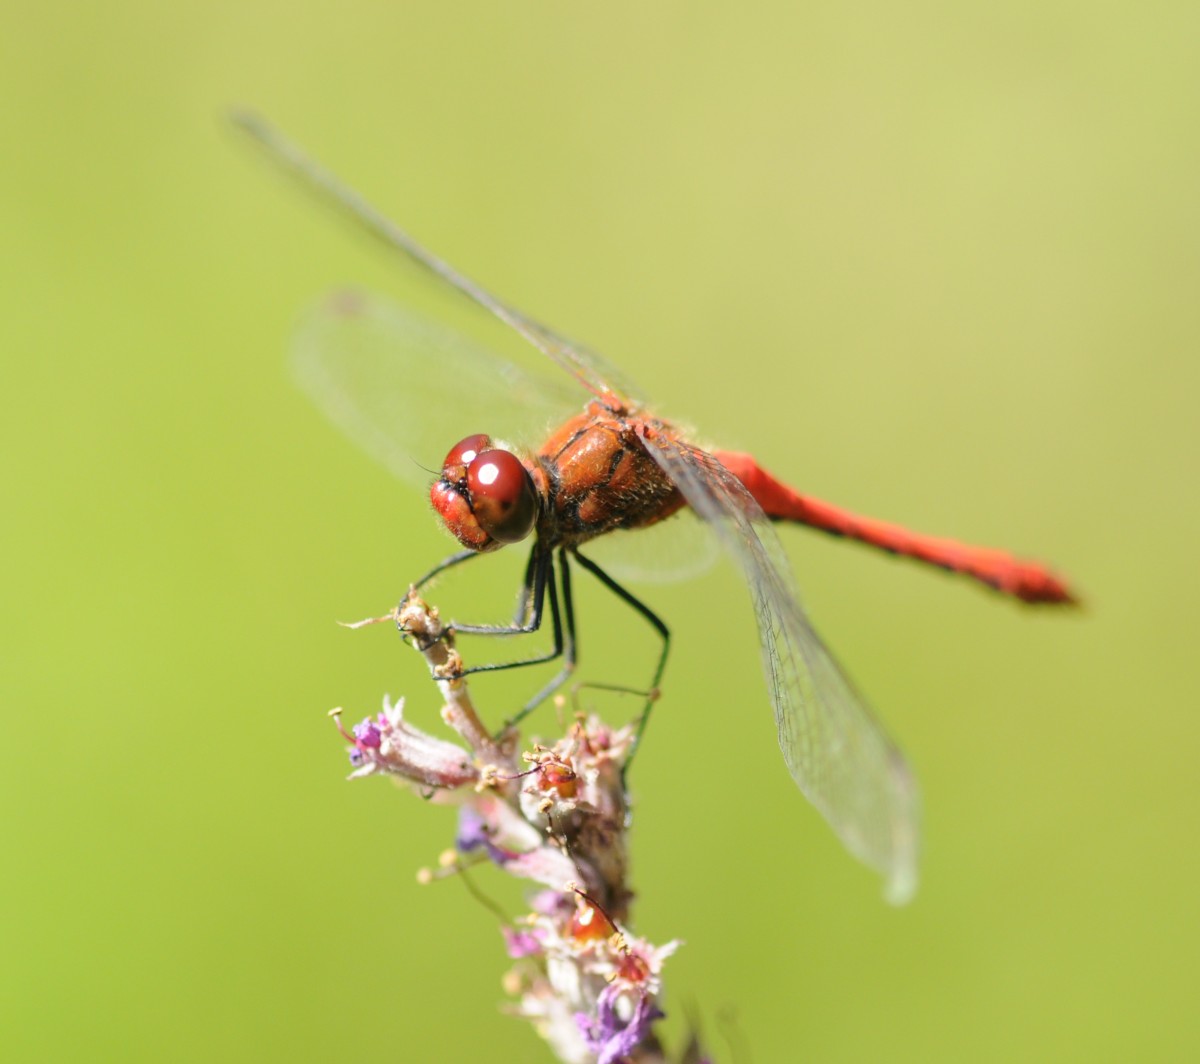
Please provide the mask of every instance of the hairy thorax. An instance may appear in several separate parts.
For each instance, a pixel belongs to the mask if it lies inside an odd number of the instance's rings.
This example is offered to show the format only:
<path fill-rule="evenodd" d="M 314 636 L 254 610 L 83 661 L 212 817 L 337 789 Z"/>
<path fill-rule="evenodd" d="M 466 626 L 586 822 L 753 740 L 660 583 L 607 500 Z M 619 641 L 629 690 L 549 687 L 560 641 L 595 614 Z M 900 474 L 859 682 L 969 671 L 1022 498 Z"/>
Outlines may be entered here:
<path fill-rule="evenodd" d="M 627 412 L 620 406 L 596 400 L 581 414 L 565 423 L 543 444 L 535 460 L 534 479 L 544 504 L 538 532 L 550 541 L 575 546 L 610 530 L 645 527 L 673 514 L 685 504 L 681 494 L 647 451 L 638 433 L 651 425 L 655 431 L 671 431 L 665 424 Z"/>

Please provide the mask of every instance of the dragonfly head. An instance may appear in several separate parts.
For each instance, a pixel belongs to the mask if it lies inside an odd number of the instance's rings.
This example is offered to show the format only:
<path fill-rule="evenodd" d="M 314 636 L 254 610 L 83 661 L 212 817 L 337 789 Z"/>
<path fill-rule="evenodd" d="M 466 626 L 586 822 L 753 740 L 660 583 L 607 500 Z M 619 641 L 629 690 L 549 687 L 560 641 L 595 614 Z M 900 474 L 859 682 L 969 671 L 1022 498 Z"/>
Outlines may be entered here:
<path fill-rule="evenodd" d="M 529 473 L 518 457 L 506 450 L 494 447 L 490 436 L 479 434 L 464 438 L 446 455 L 440 477 L 430 488 L 431 502 L 450 532 L 468 549 L 490 551 L 526 538 L 534 528 L 538 510 L 537 495 Z"/>

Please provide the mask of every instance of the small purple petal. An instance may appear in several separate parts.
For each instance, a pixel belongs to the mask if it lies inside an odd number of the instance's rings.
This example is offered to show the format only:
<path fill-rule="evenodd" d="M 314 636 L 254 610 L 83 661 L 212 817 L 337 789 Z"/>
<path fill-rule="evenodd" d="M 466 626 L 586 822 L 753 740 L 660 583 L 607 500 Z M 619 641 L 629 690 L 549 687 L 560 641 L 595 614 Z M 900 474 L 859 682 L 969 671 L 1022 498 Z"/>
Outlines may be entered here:
<path fill-rule="evenodd" d="M 567 897 L 562 891 L 550 890 L 544 890 L 536 893 L 530 901 L 532 910 L 544 916 L 552 917 L 559 916 L 574 910 L 573 896 Z"/>
<path fill-rule="evenodd" d="M 486 833 L 485 820 L 473 809 L 464 805 L 460 810 L 456 844 L 458 849 L 463 852 L 469 852 L 487 844 L 489 840 Z"/>
<path fill-rule="evenodd" d="M 380 730 L 373 721 L 367 719 L 353 726 L 353 734 L 358 743 L 365 747 L 372 748 L 380 748 L 382 737 Z"/>
<path fill-rule="evenodd" d="M 576 1022 L 589 1050 L 597 1055 L 596 1064 L 615 1064 L 638 1048 L 649 1034 L 652 1023 L 665 1015 L 647 995 L 640 995 L 632 1017 L 626 1024 L 617 1016 L 616 1003 L 618 995 L 611 983 L 598 997 L 598 1016 L 594 1019 L 584 1013 L 575 1014 Z"/>
<path fill-rule="evenodd" d="M 456 846 L 462 852 L 467 853 L 481 847 L 485 848 L 491 860 L 498 864 L 503 865 L 517 856 L 496 846 L 492 842 L 486 821 L 475 810 L 467 805 L 460 809 Z"/>
<path fill-rule="evenodd" d="M 354 748 L 349 751 L 349 758 L 351 765 L 357 768 L 362 766 L 366 760 L 365 756 L 361 750 Z"/>
<path fill-rule="evenodd" d="M 509 956 L 514 959 L 541 953 L 543 948 L 541 941 L 535 932 L 526 930 L 520 930 L 504 927 L 502 931 Z"/>

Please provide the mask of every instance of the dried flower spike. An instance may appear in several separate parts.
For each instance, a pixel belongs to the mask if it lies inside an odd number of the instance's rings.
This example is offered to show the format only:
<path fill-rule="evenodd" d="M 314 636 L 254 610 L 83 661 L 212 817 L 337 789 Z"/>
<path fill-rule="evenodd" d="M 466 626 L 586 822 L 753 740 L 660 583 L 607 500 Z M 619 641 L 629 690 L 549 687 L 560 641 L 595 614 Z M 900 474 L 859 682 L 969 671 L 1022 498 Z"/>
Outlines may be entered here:
<path fill-rule="evenodd" d="M 502 983 L 513 1000 L 508 1010 L 530 1021 L 560 1060 L 572 1064 L 651 1064 L 668 1061 L 653 1028 L 662 1016 L 662 966 L 680 944 L 675 940 L 658 947 L 632 933 L 627 924 L 633 893 L 628 883 L 627 837 L 629 818 L 621 772 L 635 735 L 632 726 L 614 730 L 594 716 L 579 716 L 553 744 L 532 743 L 518 756 L 518 736 L 509 730 L 501 743 L 492 738 L 472 704 L 458 654 L 436 611 L 412 595 L 396 618 L 425 658 L 445 702 L 440 716 L 459 741 L 429 735 L 405 719 L 403 700 L 384 699 L 382 712 L 345 730 L 339 709 L 330 713 L 350 747 L 351 779 L 383 774 L 409 781 L 423 797 L 459 806 L 455 848 L 439 858 L 437 868 L 418 871 L 420 883 L 459 875 L 476 892 L 465 870 L 472 861 L 487 863 L 540 887 L 529 898 L 530 912 L 508 919 L 498 912 L 505 949 L 513 964 Z M 694 1037 L 679 1062 L 701 1063 Z"/>

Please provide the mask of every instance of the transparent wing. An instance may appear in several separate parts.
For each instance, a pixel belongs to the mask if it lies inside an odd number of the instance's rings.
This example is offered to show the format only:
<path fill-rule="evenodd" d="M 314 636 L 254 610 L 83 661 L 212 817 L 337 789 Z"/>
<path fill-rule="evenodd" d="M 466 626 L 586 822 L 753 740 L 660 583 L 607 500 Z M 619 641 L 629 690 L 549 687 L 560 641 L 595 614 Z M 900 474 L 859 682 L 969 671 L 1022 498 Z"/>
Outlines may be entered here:
<path fill-rule="evenodd" d="M 656 584 L 696 578 L 712 567 L 720 555 L 721 547 L 709 524 L 687 509 L 645 528 L 609 532 L 588 543 L 585 554 L 621 583 Z"/>
<path fill-rule="evenodd" d="M 298 383 L 326 416 L 395 475 L 425 489 L 435 477 L 449 448 L 465 436 L 483 431 L 506 443 L 536 448 L 551 427 L 582 408 L 582 392 L 567 379 L 528 372 L 434 320 L 373 294 L 350 290 L 331 293 L 310 310 L 298 325 L 291 348 L 291 364 Z"/>
<path fill-rule="evenodd" d="M 911 897 L 917 883 L 918 801 L 915 784 L 902 756 L 811 626 L 801 606 L 783 549 L 768 519 L 738 479 L 710 455 L 657 432 L 645 440 L 652 455 L 680 489 L 691 507 L 711 524 L 724 547 L 737 559 L 751 588 L 760 633 L 763 665 L 775 714 L 780 746 L 791 775 L 807 797 L 820 811 L 849 851 L 885 876 L 887 899 L 899 904 Z"/>
<path fill-rule="evenodd" d="M 325 296 L 301 318 L 291 346 L 291 366 L 298 383 L 316 405 L 344 433 L 399 478 L 424 491 L 435 478 L 446 453 L 457 440 L 480 431 L 532 453 L 564 418 L 583 409 L 579 386 L 547 365 L 548 375 L 526 370 L 432 318 L 372 293 L 344 289 Z M 619 580 L 637 583 L 674 581 L 694 577 L 709 568 L 719 553 L 719 544 L 703 522 L 686 512 L 649 528 L 602 536 L 587 553 Z"/>
<path fill-rule="evenodd" d="M 506 324 L 596 395 L 610 390 L 632 401 L 639 398 L 638 391 L 623 373 L 598 354 L 564 337 L 505 303 L 424 247 L 352 188 L 343 182 L 258 116 L 247 112 L 237 112 L 232 117 L 235 123 L 254 138 L 276 161 L 303 180 L 308 186 L 362 226 L 374 237 L 428 270 L 439 279 Z"/>

